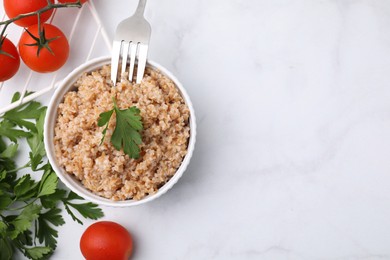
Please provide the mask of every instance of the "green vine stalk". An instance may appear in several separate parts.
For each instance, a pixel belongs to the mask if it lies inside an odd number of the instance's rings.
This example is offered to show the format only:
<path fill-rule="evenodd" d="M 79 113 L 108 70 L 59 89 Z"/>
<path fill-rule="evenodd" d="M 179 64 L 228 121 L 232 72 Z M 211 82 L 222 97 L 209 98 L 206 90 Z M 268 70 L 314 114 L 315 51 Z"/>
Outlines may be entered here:
<path fill-rule="evenodd" d="M 40 30 L 40 25 L 41 27 L 40 20 L 40 15 L 45 12 L 53 9 L 64 8 L 76 7 L 80 8 L 82 6 L 81 1 L 82 0 L 75 0 L 75 2 L 69 3 L 56 3 L 58 4 L 53 3 L 49 0 L 47 0 L 47 6 L 44 7 L 34 12 L 26 13 L 25 14 L 21 14 L 13 18 L 0 22 L 0 26 L 4 26 L 0 34 L 0 40 L 4 37 L 6 30 L 10 24 L 18 20 L 23 19 L 23 18 L 37 15 L 38 16 L 38 20 L 39 32 Z"/>

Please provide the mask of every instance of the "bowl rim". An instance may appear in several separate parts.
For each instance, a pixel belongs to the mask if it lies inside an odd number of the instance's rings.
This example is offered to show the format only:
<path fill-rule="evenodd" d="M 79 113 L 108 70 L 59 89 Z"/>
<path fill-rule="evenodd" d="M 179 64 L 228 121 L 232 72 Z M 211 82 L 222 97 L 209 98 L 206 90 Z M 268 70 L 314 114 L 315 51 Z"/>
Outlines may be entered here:
<path fill-rule="evenodd" d="M 147 66 L 159 71 L 172 80 L 180 92 L 190 111 L 189 126 L 190 124 L 190 136 L 186 155 L 183 159 L 181 164 L 175 173 L 168 182 L 163 185 L 155 194 L 149 195 L 140 200 L 136 200 L 114 201 L 94 194 L 82 185 L 80 181 L 66 172 L 63 168 L 58 165 L 54 150 L 54 127 L 57 116 L 58 105 L 63 101 L 63 96 L 72 89 L 75 82 L 83 73 L 95 70 L 111 62 L 111 56 L 106 56 L 93 59 L 82 64 L 73 70 L 69 75 L 65 77 L 56 90 L 49 103 L 44 124 L 44 143 L 47 157 L 54 171 L 63 183 L 71 190 L 88 201 L 101 205 L 113 207 L 127 207 L 140 205 L 153 200 L 166 193 L 180 178 L 186 169 L 192 156 L 196 140 L 196 121 L 195 114 L 192 103 L 186 91 L 180 82 L 171 72 L 161 65 L 148 59 Z"/>

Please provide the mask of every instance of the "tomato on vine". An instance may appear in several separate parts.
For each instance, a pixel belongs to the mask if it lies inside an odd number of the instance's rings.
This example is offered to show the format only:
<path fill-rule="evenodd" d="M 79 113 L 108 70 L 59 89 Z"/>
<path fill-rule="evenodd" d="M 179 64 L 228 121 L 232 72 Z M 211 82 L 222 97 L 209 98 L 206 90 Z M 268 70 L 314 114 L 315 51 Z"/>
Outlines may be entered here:
<path fill-rule="evenodd" d="M 50 24 L 42 24 L 40 33 L 38 25 L 34 25 L 26 29 L 22 35 L 19 42 L 19 50 L 20 56 L 24 62 L 31 70 L 42 73 L 53 72 L 62 67 L 67 61 L 69 54 L 69 44 L 67 38 L 61 30 L 55 26 Z"/>
<path fill-rule="evenodd" d="M 15 75 L 18 70 L 20 66 L 20 60 L 19 55 L 15 46 L 10 40 L 5 37 L 3 37 L 0 41 L 0 64 L 2 64 L 0 67 L 0 82 L 5 81 L 9 79 Z"/>
<path fill-rule="evenodd" d="M 8 17 L 12 19 L 19 15 L 28 13 L 35 12 L 47 6 L 48 4 L 47 0 L 4 0 L 4 9 Z M 14 21 L 15 25 L 16 24 L 23 27 L 27 27 L 38 23 L 38 18 L 36 14 L 32 16 L 27 17 Z M 42 13 L 40 16 L 41 23 L 43 23 L 49 19 L 53 12 L 53 9 L 47 11 Z M 50 0 L 51 3 L 54 3 L 54 0 Z"/>

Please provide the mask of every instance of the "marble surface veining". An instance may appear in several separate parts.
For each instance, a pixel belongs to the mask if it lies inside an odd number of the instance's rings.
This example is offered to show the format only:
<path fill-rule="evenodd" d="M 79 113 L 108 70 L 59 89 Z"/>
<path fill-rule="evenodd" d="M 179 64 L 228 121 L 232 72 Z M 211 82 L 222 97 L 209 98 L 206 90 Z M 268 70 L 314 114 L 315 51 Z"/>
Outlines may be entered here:
<path fill-rule="evenodd" d="M 119 222 L 133 232 L 135 244 L 133 259 L 146 260 L 216 259 L 220 260 L 241 259 L 335 259 L 339 260 L 362 259 L 390 259 L 390 0 L 202 0 L 194 1 L 172 0 L 159 1 L 148 0 L 146 15 L 153 28 L 149 57 L 167 67 L 182 81 L 194 104 L 198 121 L 198 136 L 195 152 L 189 168 L 174 188 L 160 198 L 144 205 L 125 209 L 104 208 L 107 219 Z M 115 0 L 94 0 L 111 38 L 117 23 L 133 12 L 137 1 Z M 73 222 L 66 216 L 68 224 L 60 229 L 58 247 L 53 259 L 82 259 L 78 246 L 78 240 L 85 228 Z"/>

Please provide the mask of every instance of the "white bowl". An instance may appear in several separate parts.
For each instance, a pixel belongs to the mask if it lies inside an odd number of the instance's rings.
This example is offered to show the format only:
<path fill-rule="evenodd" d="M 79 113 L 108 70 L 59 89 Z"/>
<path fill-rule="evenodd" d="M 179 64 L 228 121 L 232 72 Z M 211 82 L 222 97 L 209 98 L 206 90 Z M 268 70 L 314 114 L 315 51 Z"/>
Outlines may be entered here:
<path fill-rule="evenodd" d="M 154 200 L 166 192 L 179 180 L 189 163 L 194 149 L 196 136 L 196 121 L 193 106 L 187 93 L 178 79 L 162 66 L 149 60 L 147 66 L 158 70 L 173 81 L 181 94 L 190 111 L 190 117 L 189 121 L 190 129 L 190 135 L 187 153 L 178 169 L 172 178 L 154 194 L 147 196 L 140 200 L 135 200 L 115 201 L 98 196 L 94 194 L 83 186 L 80 181 L 76 179 L 73 175 L 68 174 L 58 163 L 55 155 L 54 142 L 54 127 L 57 117 L 57 109 L 59 105 L 63 100 L 64 95 L 70 90 L 75 89 L 73 85 L 76 81 L 83 73 L 93 71 L 111 62 L 111 57 L 103 57 L 91 60 L 77 68 L 66 77 L 56 91 L 53 96 L 48 107 L 47 113 L 44 126 L 44 140 L 47 156 L 54 170 L 65 185 L 80 196 L 92 202 L 102 205 L 116 207 L 123 207 L 139 205 Z"/>

